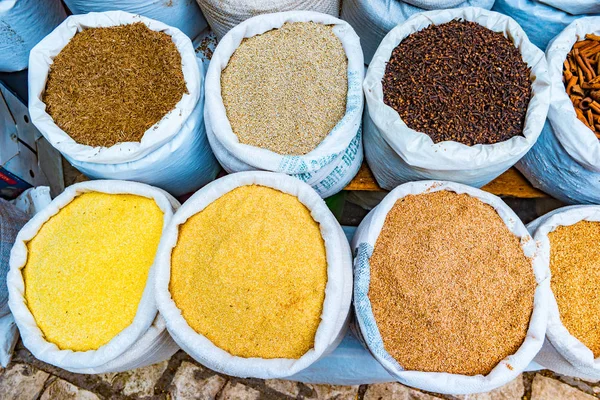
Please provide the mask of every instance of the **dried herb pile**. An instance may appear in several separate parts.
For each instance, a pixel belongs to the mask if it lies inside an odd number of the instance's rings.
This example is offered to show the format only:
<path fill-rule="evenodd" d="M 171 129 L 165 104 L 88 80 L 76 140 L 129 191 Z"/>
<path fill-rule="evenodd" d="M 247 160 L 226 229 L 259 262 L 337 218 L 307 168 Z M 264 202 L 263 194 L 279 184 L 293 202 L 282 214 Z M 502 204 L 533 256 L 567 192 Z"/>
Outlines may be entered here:
<path fill-rule="evenodd" d="M 586 39 L 575 43 L 563 65 L 563 80 L 565 85 L 566 91 L 572 102 L 578 118 L 581 121 L 600 138 L 600 36 L 592 34 L 586 34 Z"/>
<path fill-rule="evenodd" d="M 170 112 L 181 99 L 186 90 L 182 69 L 181 56 L 169 35 L 151 30 L 142 23 L 106 28 L 90 28 L 76 34 L 55 58 L 50 70 L 43 100 L 47 107 L 47 111 L 57 125 L 73 138 L 76 142 L 84 145 L 109 147 L 121 142 L 138 142 L 142 139 L 144 132 Z"/>
<path fill-rule="evenodd" d="M 524 255 L 519 238 L 512 233 L 492 207 L 469 195 L 441 191 L 433 193 L 407 196 L 397 201 L 388 214 L 370 260 L 371 278 L 368 296 L 387 352 L 406 370 L 455 373 L 468 375 L 487 374 L 504 358 L 516 352 L 525 339 L 533 307 L 536 284 L 531 261 Z"/>
<path fill-rule="evenodd" d="M 530 72 L 519 51 L 509 39 L 478 24 L 467 21 L 455 20 L 444 24 L 430 26 L 405 38 L 393 51 L 382 81 L 383 86 L 384 102 L 398 112 L 403 121 L 412 129 L 429 135 L 434 142 L 455 141 L 471 146 L 477 144 L 491 144 L 507 140 L 522 133 L 527 109 L 531 96 Z"/>

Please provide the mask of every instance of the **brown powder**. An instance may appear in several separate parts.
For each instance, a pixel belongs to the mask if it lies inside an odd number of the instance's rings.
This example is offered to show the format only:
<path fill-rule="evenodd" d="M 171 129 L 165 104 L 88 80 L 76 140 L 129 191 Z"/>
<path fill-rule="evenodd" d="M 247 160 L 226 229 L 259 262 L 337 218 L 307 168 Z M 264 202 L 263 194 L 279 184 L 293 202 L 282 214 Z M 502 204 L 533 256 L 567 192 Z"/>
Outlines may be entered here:
<path fill-rule="evenodd" d="M 407 197 L 398 200 L 388 214 L 371 258 L 371 278 L 369 296 L 377 324 L 382 336 L 386 350 L 407 370 L 442 372 L 470 375 L 487 374 L 505 357 L 515 353 L 525 339 L 533 306 L 534 293 L 536 285 L 531 262 L 524 254 L 519 240 L 507 227 L 492 207 L 468 195 L 444 191 Z"/>
<path fill-rule="evenodd" d="M 106 28 L 90 28 L 76 34 L 55 58 L 51 67 L 43 99 L 48 113 L 59 127 L 72 137 L 76 142 L 84 145 L 109 147 L 121 142 L 139 142 L 146 131 L 173 109 L 186 91 L 180 55 L 170 36 L 164 33 L 152 31 L 141 22 L 128 25 Z"/>
<path fill-rule="evenodd" d="M 548 235 L 550 242 L 550 249 L 551 287 L 558 304 L 561 321 L 568 331 L 592 351 L 595 357 L 600 357 L 600 292 L 600 222 L 581 221 L 573 225 L 559 227 Z"/>

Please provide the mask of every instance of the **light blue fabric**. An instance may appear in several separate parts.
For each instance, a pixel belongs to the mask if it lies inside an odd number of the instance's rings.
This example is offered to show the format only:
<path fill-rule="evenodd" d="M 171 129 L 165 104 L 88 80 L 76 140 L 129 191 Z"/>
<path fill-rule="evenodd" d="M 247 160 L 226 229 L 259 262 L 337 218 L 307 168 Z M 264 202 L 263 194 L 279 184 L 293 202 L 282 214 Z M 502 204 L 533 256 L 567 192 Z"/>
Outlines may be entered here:
<path fill-rule="evenodd" d="M 361 39 L 361 45 L 363 49 L 365 63 L 369 64 L 379 44 L 385 35 L 393 28 L 415 14 L 426 10 L 404 2 L 399 0 L 343 0 L 342 5 L 341 18 L 349 22 Z M 468 7 L 472 6 L 484 8 L 489 10 L 494 3 L 494 0 L 467 0 L 455 7 Z"/>
<path fill-rule="evenodd" d="M 38 0 L 0 0 L 0 72 L 14 72 L 28 68 L 29 53 L 32 48 L 55 28 L 66 18 L 66 13 L 60 0 L 46 0 L 42 2 Z"/>
<path fill-rule="evenodd" d="M 591 16 L 591 14 L 573 15 L 534 0 L 496 0 L 492 10 L 505 14 L 513 18 L 521 26 L 528 36 L 529 40 L 541 49 L 545 50 L 549 42 L 563 30 L 567 26 L 576 19 L 585 16 Z"/>
<path fill-rule="evenodd" d="M 516 165 L 517 169 L 523 173 L 533 186 L 568 204 L 600 204 L 600 173 L 591 171 L 582 166 L 569 155 L 557 139 L 549 122 L 547 121 L 538 140 L 534 146 Z"/>
<path fill-rule="evenodd" d="M 198 5 L 195 0 L 63 0 L 73 14 L 86 14 L 90 12 L 100 12 L 116 10 L 126 11 L 133 14 L 137 14 L 160 21 L 170 26 L 178 28 L 192 40 L 201 33 L 208 25 Z"/>

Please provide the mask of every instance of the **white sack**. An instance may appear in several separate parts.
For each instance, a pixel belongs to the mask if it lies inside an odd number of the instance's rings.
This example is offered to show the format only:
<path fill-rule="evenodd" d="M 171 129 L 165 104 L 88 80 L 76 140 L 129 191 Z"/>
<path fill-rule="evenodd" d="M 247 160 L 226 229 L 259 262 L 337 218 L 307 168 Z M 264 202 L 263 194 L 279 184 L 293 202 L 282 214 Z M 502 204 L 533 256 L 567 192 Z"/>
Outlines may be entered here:
<path fill-rule="evenodd" d="M 529 42 L 525 33 L 512 19 L 501 14 L 473 7 L 427 12 L 412 17 L 391 31 L 381 43 L 368 69 L 364 84 L 367 106 L 365 121 L 365 156 L 378 183 L 382 188 L 391 189 L 407 181 L 430 179 L 449 180 L 480 187 L 493 180 L 517 162 L 535 143 L 543 127 L 549 106 L 550 92 L 550 82 L 543 52 Z M 393 50 L 405 37 L 430 25 L 448 22 L 457 18 L 475 22 L 496 32 L 501 32 L 512 39 L 527 64 L 531 67 L 532 87 L 532 97 L 528 107 L 522 136 L 516 136 L 506 141 L 490 145 L 480 145 L 468 146 L 458 142 L 447 141 L 434 144 L 429 136 L 409 128 L 394 109 L 383 103 L 382 77 Z"/>
<path fill-rule="evenodd" d="M 552 291 L 548 297 L 548 323 L 545 342 L 535 361 L 544 367 L 560 374 L 595 381 L 600 380 L 600 357 L 595 359 L 592 351 L 570 333 L 561 322 L 558 304 Z M 539 246 L 539 255 L 542 262 L 549 267 L 551 248 L 548 234 L 561 226 L 567 226 L 575 224 L 583 220 L 590 221 L 600 221 L 600 206 L 571 206 L 558 209 L 537 219 L 528 225 L 529 229 Z"/>
<path fill-rule="evenodd" d="M 86 14 L 92 12 L 102 12 L 114 10 L 119 10 L 140 15 L 163 22 L 168 25 L 179 29 L 191 39 L 195 38 L 198 34 L 208 26 L 197 4 L 192 0 L 64 0 L 65 4 L 73 14 Z"/>
<path fill-rule="evenodd" d="M 304 369 L 334 349 L 342 340 L 346 332 L 349 318 L 352 293 L 352 259 L 348 243 L 341 227 L 322 199 L 306 184 L 286 175 L 259 171 L 253 171 L 228 175 L 209 184 L 197 192 L 179 209 L 164 232 L 157 255 L 157 270 L 155 275 L 157 302 L 161 314 L 165 318 L 169 332 L 177 344 L 196 360 L 211 369 L 228 375 L 266 379 L 287 377 Z M 179 228 L 187 219 L 201 211 L 220 197 L 238 187 L 254 184 L 270 187 L 295 196 L 311 211 L 311 215 L 319 225 L 325 243 L 327 263 L 327 281 L 321 321 L 316 333 L 314 347 L 299 359 L 272 359 L 246 358 L 234 356 L 216 346 L 204 336 L 193 330 L 187 323 L 171 297 L 169 290 L 171 271 L 171 253 L 177 242 Z"/>
<path fill-rule="evenodd" d="M 51 202 L 49 187 L 30 188 L 24 192 L 16 199 L 10 202 L 0 199 L 0 321 L 0 366 L 6 368 L 12 357 L 13 351 L 18 339 L 18 331 L 15 322 L 8 305 L 8 288 L 6 283 L 9 267 L 10 251 L 19 232 L 31 216 Z"/>
<path fill-rule="evenodd" d="M 600 13 L 600 2 L 597 0 L 540 0 L 541 3 L 544 3 L 557 9 L 573 15 L 590 14 L 596 14 Z"/>
<path fill-rule="evenodd" d="M 259 15 L 287 11 L 301 10 L 312 11 L 329 14 L 338 18 L 340 11 L 340 0 L 196 0 L 201 8 L 217 38 L 221 38 L 233 27 L 250 18 Z"/>
<path fill-rule="evenodd" d="M 352 179 L 358 171 L 362 162 L 362 137 L 361 122 L 364 102 L 361 85 L 364 77 L 364 69 L 363 58 L 358 37 L 348 23 L 328 15 L 305 11 L 296 11 L 256 16 L 242 23 L 227 33 L 219 43 L 212 57 L 206 78 L 206 94 L 205 119 L 208 138 L 216 157 L 227 172 L 236 172 L 250 170 L 264 170 L 292 175 L 312 186 L 323 197 L 328 197 L 342 190 Z M 221 72 L 227 65 L 230 58 L 244 38 L 251 37 L 282 26 L 285 22 L 309 22 L 334 25 L 333 32 L 341 41 L 348 59 L 348 95 L 345 115 L 322 142 L 313 151 L 301 156 L 281 155 L 269 150 L 240 143 L 229 122 L 221 95 Z"/>
<path fill-rule="evenodd" d="M 359 226 L 352 242 L 352 246 L 355 257 L 354 262 L 355 274 L 354 303 L 356 318 L 363 341 L 374 356 L 393 377 L 403 384 L 427 391 L 454 395 L 486 392 L 510 382 L 522 373 L 541 348 L 546 329 L 548 306 L 548 299 L 550 295 L 550 279 L 548 266 L 536 253 L 536 244 L 519 218 L 500 198 L 486 192 L 458 183 L 438 181 L 421 181 L 404 184 L 391 191 L 382 202 L 369 213 Z M 523 343 L 516 353 L 503 360 L 487 375 L 466 376 L 457 374 L 426 372 L 404 370 L 392 356 L 385 351 L 382 339 L 375 320 L 368 295 L 370 279 L 370 266 L 369 261 L 387 215 L 398 199 L 411 195 L 441 191 L 443 190 L 467 194 L 482 201 L 495 209 L 510 231 L 521 239 L 521 245 L 526 256 L 531 257 L 537 285 L 534 297 L 534 306 L 527 335 Z"/>
<path fill-rule="evenodd" d="M 0 72 L 13 72 L 27 69 L 30 50 L 66 18 L 66 13 L 60 0 L 46 0 L 41 4 L 39 0 L 1 0 L 0 5 Z"/>
<path fill-rule="evenodd" d="M 514 18 L 527 34 L 530 41 L 541 49 L 545 50 L 550 40 L 560 33 L 565 27 L 578 18 L 590 14 L 573 15 L 559 9 L 552 7 L 537 0 L 496 0 L 492 9 L 493 10 Z M 564 1 L 565 5 L 568 2 Z"/>
<path fill-rule="evenodd" d="M 344 0 L 342 4 L 341 18 L 349 22 L 360 38 L 366 64 L 369 64 L 377 48 L 386 34 L 397 25 L 403 22 L 413 15 L 431 9 L 440 9 L 458 7 L 468 7 L 473 6 L 490 9 L 495 0 L 371 0 Z"/>
<path fill-rule="evenodd" d="M 534 186 L 568 204 L 600 204 L 600 144 L 594 133 L 578 119 L 562 82 L 562 67 L 567 55 L 578 38 L 583 39 L 586 33 L 600 34 L 600 16 L 577 19 L 571 24 L 551 42 L 546 52 L 550 80 L 552 87 L 548 120 L 538 141 L 528 154 L 516 166 Z"/>
<path fill-rule="evenodd" d="M 145 289 L 139 304 L 137 313 L 132 323 L 109 342 L 96 350 L 84 351 L 61 350 L 54 344 L 46 341 L 34 318 L 26 304 L 24 296 L 25 287 L 21 271 L 27 261 L 27 242 L 36 236 L 43 224 L 79 195 L 88 192 L 100 192 L 114 194 L 133 194 L 153 199 L 164 214 L 163 229 L 167 226 L 179 204 L 174 198 L 160 189 L 134 182 L 101 180 L 84 182 L 70 186 L 30 220 L 19 233 L 11 253 L 10 268 L 8 275 L 9 305 L 18 327 L 25 346 L 37 359 L 75 373 L 100 373 L 117 372 L 149 365 L 167 359 L 178 350 L 165 329 L 164 321 L 157 313 L 153 280 L 155 270 L 154 264 L 150 269 Z"/>
<path fill-rule="evenodd" d="M 548 64 L 549 77 L 551 81 L 552 91 L 548 118 L 558 140 L 572 158 L 587 169 L 596 172 L 600 172 L 600 142 L 593 132 L 578 119 L 573 105 L 566 91 L 562 81 L 563 73 L 563 64 L 576 41 L 584 39 L 585 35 L 589 33 L 600 34 L 600 16 L 577 19 L 552 41 L 546 51 L 546 57 Z"/>
<path fill-rule="evenodd" d="M 215 177 L 218 170 L 216 161 L 208 147 L 203 120 L 203 82 L 201 61 L 197 60 L 191 41 L 177 29 L 147 18 L 119 11 L 71 16 L 32 50 L 29 74 L 29 110 L 32 122 L 55 148 L 78 169 L 91 178 L 134 180 L 158 186 L 176 195 L 192 192 Z M 79 30 L 94 27 L 104 27 L 128 24 L 141 21 L 151 29 L 163 32 L 171 36 L 182 57 L 182 69 L 188 93 L 184 94 L 173 110 L 145 132 L 140 142 L 119 143 L 110 147 L 93 147 L 76 143 L 66 132 L 59 128 L 45 111 L 46 107 L 42 100 L 50 67 L 52 60 Z"/>

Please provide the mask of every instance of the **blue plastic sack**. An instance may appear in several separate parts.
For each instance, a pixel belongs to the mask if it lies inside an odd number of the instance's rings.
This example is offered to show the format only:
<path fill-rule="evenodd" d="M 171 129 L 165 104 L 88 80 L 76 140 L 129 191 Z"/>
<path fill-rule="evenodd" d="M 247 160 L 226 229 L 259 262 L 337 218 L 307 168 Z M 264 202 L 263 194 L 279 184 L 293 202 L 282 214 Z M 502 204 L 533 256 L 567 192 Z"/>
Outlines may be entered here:
<path fill-rule="evenodd" d="M 407 3 L 421 4 L 428 3 L 423 1 L 409 0 L 405 2 L 398 0 L 344 0 L 342 4 L 341 18 L 349 22 L 361 39 L 361 45 L 363 49 L 365 63 L 369 64 L 377 48 L 385 35 L 393 28 L 415 14 L 416 14 L 427 10 Z M 495 0 L 467 0 L 457 5 L 453 2 L 438 2 L 441 4 L 448 3 L 454 8 L 475 6 L 490 10 Z M 430 1 L 426 9 L 451 8 L 449 7 L 436 7 L 434 3 Z"/>
<path fill-rule="evenodd" d="M 27 69 L 30 50 L 66 18 L 66 13 L 60 0 L 47 0 L 42 3 L 38 0 L 0 0 L 0 72 L 13 72 Z"/>
<path fill-rule="evenodd" d="M 578 18 L 592 15 L 588 14 L 573 15 L 561 10 L 535 0 L 496 0 L 492 10 L 505 14 L 515 19 L 527 34 L 531 42 L 543 50 L 545 50 L 551 39 L 560 33 L 565 27 Z"/>
<path fill-rule="evenodd" d="M 524 175 L 533 186 L 558 199 L 567 204 L 600 204 L 600 173 L 589 170 L 571 157 L 557 139 L 549 122 L 547 121 L 535 146 L 516 164 L 516 168 Z"/>
<path fill-rule="evenodd" d="M 86 14 L 90 12 L 101 12 L 115 10 L 121 10 L 134 14 L 138 14 L 163 22 L 168 25 L 178 28 L 192 40 L 203 31 L 208 25 L 197 3 L 193 0 L 171 0 L 167 1 L 163 0 L 63 0 L 73 14 Z"/>
<path fill-rule="evenodd" d="M 516 166 L 534 186 L 568 204 L 600 204 L 600 142 L 593 132 L 578 119 L 571 101 L 566 92 L 562 79 L 563 62 L 575 42 L 589 33 L 600 34 L 600 16 L 577 19 L 571 24 L 551 42 L 546 52 L 546 58 L 548 62 L 548 72 L 552 85 L 550 107 L 548 113 L 548 119 L 536 144 Z"/>

